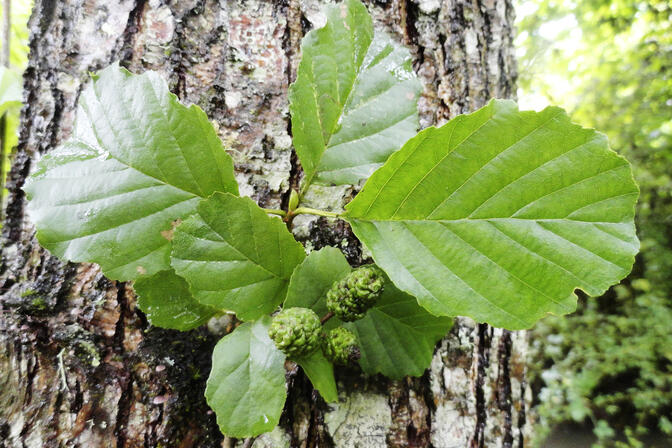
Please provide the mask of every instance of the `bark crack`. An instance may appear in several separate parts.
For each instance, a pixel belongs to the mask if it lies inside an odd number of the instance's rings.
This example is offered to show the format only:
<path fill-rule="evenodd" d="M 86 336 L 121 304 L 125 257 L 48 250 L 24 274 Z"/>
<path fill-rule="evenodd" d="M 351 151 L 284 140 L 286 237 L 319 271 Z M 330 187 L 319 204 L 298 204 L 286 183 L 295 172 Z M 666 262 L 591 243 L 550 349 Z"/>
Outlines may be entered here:
<path fill-rule="evenodd" d="M 132 59 L 133 47 L 133 41 L 138 33 L 141 29 L 141 24 L 142 12 L 144 11 L 147 0 L 136 0 L 133 8 L 129 14 L 125 29 L 119 38 L 118 48 L 111 53 L 110 63 L 118 59 L 121 60 L 123 65 Z"/>
<path fill-rule="evenodd" d="M 117 447 L 124 447 L 127 440 L 127 427 L 129 420 L 131 407 L 133 400 L 133 378 L 129 376 L 120 380 L 120 385 L 121 393 L 117 405 L 118 411 L 117 411 L 114 434 L 116 435 Z"/>
<path fill-rule="evenodd" d="M 498 353 L 498 367 L 499 373 L 498 378 L 497 397 L 498 407 L 502 412 L 504 419 L 502 442 L 502 448 L 512 448 L 514 440 L 512 430 L 512 388 L 510 370 L 510 362 L 512 351 L 512 347 L 511 332 L 504 329 L 499 342 Z"/>
<path fill-rule="evenodd" d="M 485 393 L 485 385 L 487 377 L 487 370 L 489 367 L 489 350 L 492 338 L 492 328 L 486 324 L 478 324 L 478 336 L 475 359 L 477 376 L 475 382 L 476 414 L 476 419 L 475 432 L 470 442 L 470 448 L 483 448 L 485 445 L 485 429 L 487 421 L 487 407 Z"/>

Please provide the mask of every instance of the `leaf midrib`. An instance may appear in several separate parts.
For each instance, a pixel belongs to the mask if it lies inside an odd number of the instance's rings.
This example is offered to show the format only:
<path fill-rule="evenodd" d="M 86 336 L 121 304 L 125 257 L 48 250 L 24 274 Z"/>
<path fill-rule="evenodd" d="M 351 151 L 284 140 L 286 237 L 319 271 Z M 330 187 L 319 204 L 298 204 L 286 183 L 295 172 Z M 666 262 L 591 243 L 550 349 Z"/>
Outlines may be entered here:
<path fill-rule="evenodd" d="M 92 90 L 95 98 L 105 112 L 102 114 L 117 142 L 121 140 L 118 136 L 118 132 L 111 123 L 105 106 L 105 103 L 101 101 L 100 95 L 96 87 L 95 81 L 92 86 Z M 116 157 L 109 151 L 105 150 L 109 156 L 120 163 L 141 173 L 157 180 L 164 184 L 167 184 L 166 180 L 158 178 L 130 165 Z M 90 111 L 86 101 L 82 101 L 80 105 L 84 111 L 85 111 L 90 122 L 94 122 L 91 118 L 94 118 Z M 103 144 L 97 132 L 97 128 L 92 126 L 91 130 L 100 148 L 106 148 L 106 145 Z M 158 171 L 165 177 L 167 177 L 160 166 L 156 162 L 152 153 L 152 159 Z M 138 127 L 135 120 L 129 120 L 132 125 L 136 130 Z M 123 94 L 120 99 L 120 100 L 125 107 L 126 105 L 123 101 Z"/>
<path fill-rule="evenodd" d="M 242 252 L 236 247 L 233 245 L 223 236 L 208 224 L 204 219 L 200 218 L 200 221 L 209 229 L 221 238 L 221 241 L 217 241 L 207 238 L 197 236 L 192 233 L 187 234 L 192 238 L 204 241 L 219 243 L 225 243 L 229 247 L 242 256 L 246 260 L 205 260 L 205 262 L 220 261 L 224 262 L 239 261 L 248 261 L 254 265 L 258 266 L 276 278 L 283 281 L 289 282 L 289 278 L 284 278 L 281 274 L 277 274 L 270 270 L 265 266 L 250 257 Z M 184 260 L 187 261 L 200 261 L 198 260 Z M 183 258 L 175 257 L 181 259 Z"/>
<path fill-rule="evenodd" d="M 566 222 L 568 221 L 576 223 L 590 224 L 597 228 L 596 224 L 629 224 L 626 222 L 612 222 L 590 221 L 575 220 L 566 218 L 548 219 L 512 218 L 465 218 L 453 220 L 432 220 L 420 219 L 378 220 L 354 219 L 352 221 L 364 221 L 372 223 L 386 223 L 395 222 L 404 224 L 409 223 L 415 224 L 419 223 L 423 224 L 432 223 L 444 224 L 460 222 L 500 222 L 515 221 L 534 222 L 538 224 L 546 222 Z M 567 241 L 573 245 L 589 252 L 617 268 L 622 269 L 622 267 L 587 248 L 570 240 L 543 226 L 540 226 L 545 230 L 554 234 L 560 238 Z M 609 234 L 614 238 L 629 244 L 621 239 Z M 603 231 L 603 233 L 608 233 Z"/>
<path fill-rule="evenodd" d="M 456 273 L 446 265 L 444 264 L 445 269 L 451 273 L 454 277 L 458 279 L 469 289 L 473 292 L 485 302 L 494 308 L 522 323 L 526 328 L 530 323 L 525 321 L 520 317 L 505 309 L 498 305 L 485 295 L 476 289 L 476 287 Z M 422 282 L 419 281 L 415 273 L 407 268 L 399 259 L 399 263 L 414 280 L 417 284 L 422 285 Z M 428 293 L 432 300 L 438 303 L 445 308 L 445 304 L 435 295 L 433 291 L 430 291 L 423 287 L 424 290 Z M 432 256 L 436 257 L 432 250 L 423 242 L 419 240 L 416 236 L 411 233 L 414 239 L 421 245 L 428 249 Z"/>
<path fill-rule="evenodd" d="M 392 222 L 407 223 L 445 223 L 468 222 L 488 222 L 492 221 L 499 222 L 515 221 L 532 222 L 564 222 L 566 221 L 578 223 L 593 224 L 629 224 L 625 221 L 615 221 L 611 222 L 603 221 L 587 221 L 568 218 L 528 218 L 506 217 L 469 218 L 447 219 L 428 219 L 423 217 L 413 218 L 367 218 L 351 217 L 345 216 L 352 221 L 369 222 L 373 223 L 377 222 L 386 223 Z"/>
<path fill-rule="evenodd" d="M 521 284 L 541 295 L 553 303 L 554 303 L 568 312 L 572 312 L 572 308 L 561 302 L 555 299 L 517 275 L 514 270 L 509 269 L 470 242 L 466 240 L 456 233 L 446 227 L 446 228 L 450 233 L 470 247 L 478 254 L 484 257 L 500 269 L 506 272 L 514 278 Z M 525 247 L 526 250 L 530 250 Z"/>
<path fill-rule="evenodd" d="M 193 196 L 176 202 L 169 206 L 133 220 L 121 223 L 112 227 L 108 227 L 88 233 L 82 234 L 77 235 L 76 237 L 59 240 L 49 240 L 48 244 L 55 244 L 74 241 L 100 234 L 109 231 L 116 230 L 124 226 L 130 225 L 146 219 L 153 216 L 161 213 L 175 206 L 191 200 L 197 196 Z M 168 243 L 168 240 L 165 241 Z"/>
<path fill-rule="evenodd" d="M 94 127 L 92 129 L 92 133 L 95 137 L 99 147 L 105 150 L 108 156 L 121 164 L 161 183 L 165 185 L 169 185 L 177 189 L 193 195 L 196 197 L 204 197 L 200 185 L 191 172 L 194 181 L 199 190 L 199 193 L 197 193 L 190 191 L 169 183 L 167 180 L 168 176 L 166 176 L 162 169 L 152 155 L 152 160 L 154 161 L 156 168 L 167 178 L 165 179 L 161 179 L 151 174 L 147 173 L 141 169 L 130 164 L 122 160 L 109 151 L 105 149 L 106 147 L 101 141 Z M 119 140 L 116 129 L 109 123 L 109 118 L 107 112 L 104 115 L 110 129 L 114 134 L 116 139 Z M 85 100 L 81 105 L 89 117 L 92 117 Z M 93 90 L 96 98 L 102 107 L 103 103 L 100 99 L 99 95 L 95 88 L 95 83 Z M 98 152 L 96 148 L 92 148 L 90 144 L 82 141 L 81 143 L 91 148 L 94 152 Z M 183 159 L 184 159 L 184 155 L 180 146 L 176 144 Z M 134 120 L 129 120 L 133 123 L 133 127 L 137 127 Z M 170 135 L 174 140 L 174 136 L 171 130 Z"/>

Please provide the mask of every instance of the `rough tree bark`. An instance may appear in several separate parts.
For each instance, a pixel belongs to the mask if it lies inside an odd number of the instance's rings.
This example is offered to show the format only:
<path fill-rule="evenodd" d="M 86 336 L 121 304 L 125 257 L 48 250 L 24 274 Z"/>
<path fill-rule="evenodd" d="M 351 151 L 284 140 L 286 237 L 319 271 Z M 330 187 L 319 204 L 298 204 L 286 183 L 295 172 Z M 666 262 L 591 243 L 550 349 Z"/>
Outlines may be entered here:
<path fill-rule="evenodd" d="M 92 72 L 118 60 L 133 71 L 156 70 L 164 75 L 174 92 L 185 102 L 196 103 L 206 111 L 235 160 L 242 193 L 253 197 L 264 207 L 278 207 L 287 202 L 289 187 L 297 185 L 301 172 L 290 145 L 287 89 L 296 72 L 301 36 L 324 20 L 319 11 L 324 0 L 61 0 L 36 0 L 31 22 L 30 61 L 26 74 L 20 143 L 9 181 L 9 198 L 2 233 L 0 317 L 0 447 L 199 447 L 232 446 L 242 441 L 223 439 L 202 396 L 212 346 L 232 325 L 221 320 L 187 334 L 152 328 L 136 308 L 132 285 L 105 280 L 95 265 L 64 264 L 40 248 L 26 214 L 22 185 L 37 159 L 70 135 L 78 96 Z M 460 320 L 451 334 L 440 343 L 429 371 L 423 377 L 394 382 L 381 377 L 365 378 L 352 369 L 337 372 L 342 397 L 336 406 L 328 406 L 313 392 L 303 374 L 294 375 L 280 428 L 256 440 L 255 446 L 523 447 L 525 428 L 524 336 Z M 426 86 L 421 102 L 421 125 L 441 124 L 454 115 L 481 107 L 490 97 L 513 97 L 516 77 L 512 46 L 513 9 L 510 0 L 367 0 L 377 28 L 386 30 L 412 49 L 415 69 Z M 313 247 L 339 245 L 352 263 L 362 263 L 362 250 L 344 224 L 304 217 L 295 221 L 294 233 Z M 313 188 L 308 196 L 313 206 L 339 207 L 356 192 L 349 188 Z"/>

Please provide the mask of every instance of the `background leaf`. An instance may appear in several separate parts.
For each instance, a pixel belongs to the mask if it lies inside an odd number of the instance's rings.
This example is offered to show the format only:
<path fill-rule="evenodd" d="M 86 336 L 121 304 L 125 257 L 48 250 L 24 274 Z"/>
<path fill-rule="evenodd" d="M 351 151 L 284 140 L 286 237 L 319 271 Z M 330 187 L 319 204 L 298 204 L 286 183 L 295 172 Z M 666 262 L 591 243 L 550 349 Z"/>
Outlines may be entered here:
<path fill-rule="evenodd" d="M 152 276 L 138 279 L 134 284 L 134 288 L 138 296 L 138 305 L 152 325 L 160 327 L 185 331 L 195 328 L 207 322 L 216 312 L 213 308 L 202 305 L 192 297 L 186 281 L 171 270 L 159 272 Z"/>
<path fill-rule="evenodd" d="M 346 0 L 341 4 L 327 8 L 327 23 L 325 27 L 309 32 L 302 42 L 302 57 L 298 70 L 296 82 L 290 87 L 290 107 L 294 145 L 304 170 L 306 182 L 316 181 L 329 184 L 355 184 L 367 177 L 407 140 L 414 135 L 418 127 L 417 100 L 422 87 L 412 71 L 410 53 L 383 33 L 374 37 L 373 25 L 365 6 L 357 0 Z"/>
<path fill-rule="evenodd" d="M 324 400 L 328 402 L 334 402 L 338 401 L 338 392 L 334 375 L 334 371 L 332 363 L 328 361 L 320 349 L 318 349 L 308 356 L 297 359 L 296 362 L 301 366 L 313 385 L 320 393 Z"/>
<path fill-rule="evenodd" d="M 284 367 L 285 355 L 277 349 L 267 333 L 271 318 L 266 316 L 255 322 L 242 324 L 231 333 L 220 340 L 214 349 L 211 374 L 208 379 L 205 394 L 209 406 L 215 411 L 221 431 L 226 435 L 239 438 L 255 436 L 273 429 L 278 423 L 286 398 L 285 371 Z"/>
<path fill-rule="evenodd" d="M 527 328 L 546 313 L 563 314 L 573 311 L 577 303 L 573 291 L 577 286 L 593 296 L 599 294 L 625 276 L 630 271 L 638 246 L 633 219 L 638 191 L 628 163 L 608 148 L 605 136 L 573 124 L 560 108 L 548 108 L 541 112 L 519 112 L 514 102 L 495 100 L 473 114 L 458 117 L 440 128 L 429 128 L 410 141 L 371 177 L 357 197 L 347 207 L 347 217 L 355 233 L 370 249 L 374 258 L 399 288 L 416 296 L 421 305 L 436 315 L 464 315 L 501 327 L 512 329 Z"/>
<path fill-rule="evenodd" d="M 127 280 L 169 269 L 170 238 L 175 221 L 192 213 L 199 199 L 218 191 L 238 193 L 232 162 L 203 111 L 196 106 L 186 107 L 178 101 L 158 74 L 150 72 L 134 76 L 115 64 L 100 72 L 80 96 L 76 123 L 73 138 L 43 158 L 25 188 L 29 201 L 29 212 L 38 229 L 38 238 L 41 244 L 55 255 L 71 261 L 98 263 L 109 278 Z"/>
<path fill-rule="evenodd" d="M 305 257 L 304 249 L 293 237 L 281 220 L 269 217 L 252 199 L 236 197 L 230 194 L 217 193 L 210 198 L 200 202 L 197 208 L 198 213 L 183 222 L 176 230 L 173 242 L 172 264 L 177 273 L 188 281 L 194 297 L 201 303 L 222 310 L 232 310 L 243 320 L 252 320 L 271 312 L 284 300 L 292 271 Z"/>
<path fill-rule="evenodd" d="M 14 107 L 20 107 L 22 103 L 22 90 L 21 79 L 15 72 L 8 68 L 0 65 L 0 115 L 4 114 L 7 109 Z"/>
<path fill-rule="evenodd" d="M 391 282 L 387 281 L 382 295 L 374 307 L 370 309 L 362 319 L 342 325 L 358 337 L 361 354 L 360 364 L 364 372 L 368 374 L 381 373 L 390 378 L 399 379 L 407 375 L 416 376 L 422 375 L 431 362 L 436 342 L 444 337 L 452 326 L 453 318 L 435 317 L 419 306 L 415 298 L 397 289 Z"/>

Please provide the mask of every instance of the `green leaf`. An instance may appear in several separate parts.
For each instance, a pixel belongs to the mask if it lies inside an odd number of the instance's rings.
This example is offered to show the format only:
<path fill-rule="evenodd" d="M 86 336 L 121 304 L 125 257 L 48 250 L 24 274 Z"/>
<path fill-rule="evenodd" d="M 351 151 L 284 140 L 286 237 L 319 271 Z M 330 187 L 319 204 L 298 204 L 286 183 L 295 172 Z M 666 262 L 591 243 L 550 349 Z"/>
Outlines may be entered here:
<path fill-rule="evenodd" d="M 639 246 L 633 220 L 638 190 L 627 161 L 610 150 L 604 135 L 573 124 L 560 108 L 548 108 L 541 112 L 519 112 L 514 102 L 494 100 L 473 114 L 458 117 L 440 128 L 429 128 L 411 140 L 371 177 L 358 195 L 347 207 L 346 216 L 357 236 L 371 250 L 373 257 L 399 288 L 416 296 L 421 305 L 435 315 L 463 315 L 501 327 L 512 329 L 528 328 L 547 313 L 564 314 L 573 311 L 576 305 L 575 288 L 580 288 L 592 295 L 598 295 L 629 273 Z"/>
<path fill-rule="evenodd" d="M 243 324 L 219 341 L 213 352 L 212 369 L 208 379 L 205 394 L 208 404 L 216 414 L 218 425 L 225 435 L 238 438 L 252 437 L 271 430 L 278 424 L 286 398 L 285 371 L 284 367 L 285 355 L 277 349 L 268 335 L 270 317 L 266 316 L 258 321 Z"/>
<path fill-rule="evenodd" d="M 186 107 L 178 101 L 158 74 L 150 72 L 134 76 L 116 64 L 100 72 L 80 96 L 73 138 L 43 158 L 25 188 L 29 201 L 29 212 L 38 229 L 37 235 L 41 244 L 55 255 L 71 261 L 98 263 L 109 278 L 127 280 L 169 269 L 171 229 L 176 221 L 192 214 L 200 198 L 218 191 L 237 193 L 232 162 L 203 111 L 195 106 Z"/>
<path fill-rule="evenodd" d="M 334 372 L 332 363 L 328 361 L 320 349 L 318 349 L 308 356 L 297 359 L 296 362 L 301 366 L 313 385 L 320 393 L 326 402 L 334 402 L 338 401 L 338 392 L 334 376 Z"/>
<path fill-rule="evenodd" d="M 134 284 L 134 288 L 138 296 L 138 305 L 145 314 L 152 325 L 160 327 L 186 331 L 197 327 L 205 323 L 216 313 L 214 309 L 200 304 L 192 297 L 186 281 L 171 270 L 166 270 L 149 277 L 140 278 Z"/>
<path fill-rule="evenodd" d="M 0 116 L 4 114 L 9 109 L 15 107 L 20 107 L 22 102 L 22 90 L 20 77 L 13 71 L 0 65 Z"/>
<path fill-rule="evenodd" d="M 194 296 L 201 303 L 218 309 L 234 311 L 241 320 L 252 320 L 272 312 L 285 298 L 288 283 L 293 270 L 305 257 L 304 249 L 293 237 L 281 220 L 270 217 L 251 199 L 237 197 L 230 194 L 218 193 L 198 204 L 197 213 L 177 227 L 173 242 L 172 265 L 176 272 L 187 280 Z"/>
<path fill-rule="evenodd" d="M 302 57 L 298 70 L 296 82 L 290 87 L 290 107 L 294 145 L 305 174 L 305 185 L 314 180 L 328 184 L 355 184 L 367 177 L 407 140 L 414 135 L 418 127 L 417 100 L 422 86 L 413 73 L 409 52 L 384 34 L 374 36 L 372 21 L 364 5 L 357 0 L 346 0 L 340 4 L 326 8 L 327 22 L 325 27 L 309 32 L 302 42 Z"/>
<path fill-rule="evenodd" d="M 300 307 L 312 309 L 318 316 L 322 317 L 327 313 L 326 300 L 326 293 L 335 281 L 339 280 L 351 271 L 351 268 L 341 251 L 333 247 L 327 247 L 311 252 L 301 264 L 297 266 L 292 274 L 283 308 Z"/>
<path fill-rule="evenodd" d="M 368 374 L 381 373 L 389 378 L 398 379 L 408 375 L 421 376 L 430 364 L 432 359 L 436 342 L 443 338 L 452 327 L 453 319 L 446 317 L 435 317 L 419 306 L 415 298 L 397 289 L 392 283 L 388 281 L 380 298 L 374 307 L 370 309 L 362 319 L 342 325 L 357 336 L 361 354 L 359 362 L 364 372 Z"/>

